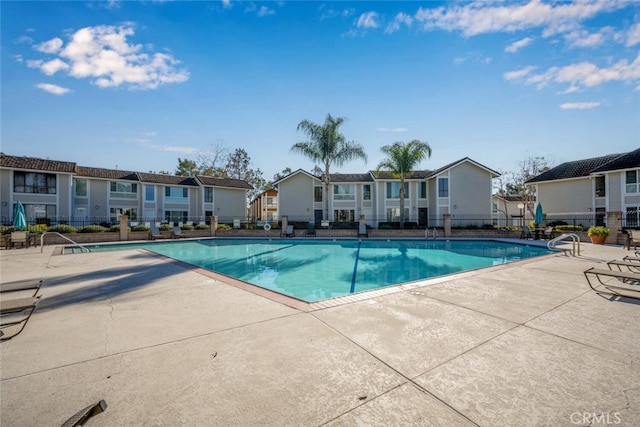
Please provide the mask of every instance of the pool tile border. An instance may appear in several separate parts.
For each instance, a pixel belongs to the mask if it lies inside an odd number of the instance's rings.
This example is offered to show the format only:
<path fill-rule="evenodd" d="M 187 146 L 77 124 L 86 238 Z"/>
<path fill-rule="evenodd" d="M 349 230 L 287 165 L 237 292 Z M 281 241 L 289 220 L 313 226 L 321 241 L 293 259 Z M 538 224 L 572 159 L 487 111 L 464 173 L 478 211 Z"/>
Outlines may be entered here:
<path fill-rule="evenodd" d="M 144 249 L 136 249 L 144 253 L 221 282 L 252 293 L 303 312 L 309 312 L 336 307 L 396 293 L 407 291 L 456 279 L 473 276 L 481 272 L 489 272 L 536 261 L 542 258 L 561 256 L 561 254 L 555 253 L 489 267 L 485 267 L 463 272 L 391 286 L 333 298 L 315 302 L 308 302 L 298 299 L 261 287 L 215 272 Z"/>

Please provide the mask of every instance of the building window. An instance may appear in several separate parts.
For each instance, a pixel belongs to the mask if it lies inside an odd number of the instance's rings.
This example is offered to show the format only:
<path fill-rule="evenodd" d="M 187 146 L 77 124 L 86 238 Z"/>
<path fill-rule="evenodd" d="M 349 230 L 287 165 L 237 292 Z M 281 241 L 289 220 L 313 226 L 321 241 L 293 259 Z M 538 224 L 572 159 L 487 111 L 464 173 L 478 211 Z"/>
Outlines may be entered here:
<path fill-rule="evenodd" d="M 371 185 L 367 184 L 363 185 L 363 200 L 371 200 Z"/>
<path fill-rule="evenodd" d="M 398 199 L 400 196 L 400 192 L 401 182 L 386 182 L 386 199 Z M 405 198 L 408 198 L 408 182 L 405 182 L 404 185 Z"/>
<path fill-rule="evenodd" d="M 633 170 L 635 171 L 627 171 L 625 175 L 626 175 L 626 193 L 637 193 L 638 191 L 638 171 Z"/>
<path fill-rule="evenodd" d="M 87 180 L 85 179 L 74 179 L 75 195 L 77 197 L 87 197 Z"/>
<path fill-rule="evenodd" d="M 400 221 L 400 208 L 387 208 L 387 221 L 390 222 L 396 222 Z M 409 209 L 405 207 L 405 220 L 409 220 Z"/>
<path fill-rule="evenodd" d="M 165 211 L 165 220 L 171 223 L 186 222 L 188 219 L 188 212 L 186 211 Z"/>
<path fill-rule="evenodd" d="M 165 197 L 168 199 L 184 199 L 188 198 L 188 190 L 187 188 L 179 187 L 171 187 L 167 186 L 166 188 L 165 186 Z"/>
<path fill-rule="evenodd" d="M 129 220 L 137 221 L 137 208 L 118 208 L 110 207 L 110 219 L 112 223 L 119 223 L 121 215 L 127 215 Z"/>
<path fill-rule="evenodd" d="M 333 184 L 334 195 L 333 200 L 355 200 L 355 185 L 351 184 Z"/>
<path fill-rule="evenodd" d="M 205 187 L 204 190 L 204 202 L 207 203 L 212 203 L 213 201 L 213 187 Z"/>
<path fill-rule="evenodd" d="M 155 201 L 155 186 L 151 185 L 145 185 L 145 201 Z"/>
<path fill-rule="evenodd" d="M 493 214 L 497 214 L 498 212 L 498 203 L 496 202 L 492 202 L 492 212 Z"/>
<path fill-rule="evenodd" d="M 597 176 L 595 179 L 595 196 L 598 197 L 605 197 L 606 193 L 605 192 L 605 177 L 603 176 Z"/>
<path fill-rule="evenodd" d="M 137 198 L 137 183 L 121 182 L 110 182 L 110 198 L 126 198 L 133 199 Z"/>
<path fill-rule="evenodd" d="M 275 205 L 275 198 L 273 197 L 267 197 L 266 201 L 266 205 L 270 207 L 276 206 Z"/>
<path fill-rule="evenodd" d="M 418 198 L 421 199 L 426 199 L 427 197 L 427 183 L 425 182 L 420 182 L 418 188 Z"/>
<path fill-rule="evenodd" d="M 440 197 L 444 198 L 449 197 L 449 195 L 448 178 L 439 178 L 438 181 L 438 197 Z"/>
<path fill-rule="evenodd" d="M 334 210 L 334 221 L 337 222 L 354 222 L 354 210 Z"/>
<path fill-rule="evenodd" d="M 314 202 L 322 202 L 323 200 L 323 194 L 322 187 L 320 186 L 314 186 Z"/>
<path fill-rule="evenodd" d="M 629 228 L 635 228 L 639 227 L 640 222 L 639 221 L 639 216 L 638 214 L 640 210 L 638 207 L 627 207 L 626 210 L 626 224 L 625 226 Z"/>
<path fill-rule="evenodd" d="M 22 172 L 14 171 L 14 192 L 21 193 L 53 194 L 56 194 L 56 175 L 54 174 L 27 172 Z"/>

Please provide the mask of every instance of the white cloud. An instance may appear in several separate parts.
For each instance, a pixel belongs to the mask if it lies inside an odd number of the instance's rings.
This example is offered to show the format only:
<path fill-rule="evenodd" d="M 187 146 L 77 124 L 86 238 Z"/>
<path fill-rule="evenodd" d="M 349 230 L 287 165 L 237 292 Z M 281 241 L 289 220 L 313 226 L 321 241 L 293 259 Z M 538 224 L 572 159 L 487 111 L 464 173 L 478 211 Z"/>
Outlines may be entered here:
<path fill-rule="evenodd" d="M 14 40 L 14 43 L 17 44 L 33 44 L 33 40 L 34 41 L 30 36 L 24 35 L 23 35 Z"/>
<path fill-rule="evenodd" d="M 462 57 L 456 57 L 453 61 L 455 65 L 460 65 L 466 62 L 479 63 L 484 64 L 488 64 L 493 61 L 493 57 L 487 57 L 481 52 L 468 52 Z"/>
<path fill-rule="evenodd" d="M 39 67 L 44 74 L 48 75 L 52 75 L 61 70 L 67 70 L 70 66 L 58 58 L 53 59 L 53 60 L 43 63 Z"/>
<path fill-rule="evenodd" d="M 36 46 L 36 49 L 44 53 L 56 53 L 58 57 L 48 61 L 40 60 L 28 60 L 27 65 L 32 68 L 39 68 L 44 74 L 51 75 L 63 70 L 73 77 L 80 79 L 86 78 L 99 87 L 125 87 L 131 89 L 154 89 L 163 84 L 184 82 L 189 79 L 189 72 L 178 67 L 181 63 L 169 54 L 156 52 L 146 52 L 142 45 L 129 43 L 127 38 L 134 35 L 134 28 L 130 25 L 116 26 L 106 26 L 86 27 L 74 32 L 66 46 L 61 40 L 56 38 Z"/>
<path fill-rule="evenodd" d="M 397 133 L 406 132 L 408 131 L 408 128 L 401 127 L 395 128 L 389 128 L 381 127 L 376 129 L 376 130 L 382 132 L 393 132 Z"/>
<path fill-rule="evenodd" d="M 528 75 L 534 70 L 537 68 L 533 66 L 528 66 L 518 70 L 512 71 L 504 73 L 503 78 L 508 81 L 521 79 Z"/>
<path fill-rule="evenodd" d="M 70 90 L 70 89 L 62 87 L 57 85 L 45 83 L 41 83 L 36 85 L 36 87 L 47 92 L 57 95 L 63 95 L 71 91 Z"/>
<path fill-rule="evenodd" d="M 357 27 L 360 28 L 370 29 L 371 28 L 378 28 L 379 25 L 378 20 L 378 14 L 375 12 L 368 12 L 361 14 L 357 21 Z"/>
<path fill-rule="evenodd" d="M 384 32 L 390 34 L 400 29 L 402 25 L 404 25 L 410 28 L 414 20 L 411 16 L 401 12 L 395 16 L 393 21 L 387 25 Z"/>
<path fill-rule="evenodd" d="M 231 0 L 221 0 L 223 7 L 223 8 L 227 9 L 231 9 L 233 6 L 231 2 Z"/>
<path fill-rule="evenodd" d="M 640 23 L 636 23 L 636 24 L 632 26 L 629 30 L 627 35 L 626 46 L 628 47 L 635 46 L 635 45 L 640 43 Z"/>
<path fill-rule="evenodd" d="M 543 35 L 548 36 L 578 28 L 580 22 L 593 17 L 602 12 L 612 11 L 627 5 L 624 1 L 614 0 L 583 0 L 572 2 L 544 3 L 539 0 L 531 0 L 527 3 L 501 3 L 478 1 L 462 4 L 456 3 L 452 6 L 443 6 L 436 8 L 419 8 L 415 15 L 415 19 L 422 24 L 425 30 L 438 29 L 453 31 L 459 31 L 466 36 L 472 36 L 485 33 L 506 32 L 536 28 L 543 28 Z"/>
<path fill-rule="evenodd" d="M 574 103 L 565 103 L 560 105 L 559 108 L 566 110 L 575 109 L 592 109 L 597 107 L 601 105 L 601 103 L 599 102 L 576 102 Z"/>
<path fill-rule="evenodd" d="M 269 8 L 266 6 L 261 6 L 258 11 L 258 16 L 261 17 L 275 14 L 275 12 L 274 10 Z"/>
<path fill-rule="evenodd" d="M 532 43 L 533 39 L 534 38 L 528 37 L 527 37 L 520 40 L 514 42 L 505 48 L 505 52 L 511 53 L 515 53 L 516 52 L 522 48 Z"/>
<path fill-rule="evenodd" d="M 596 64 L 589 62 L 583 62 L 569 65 L 562 67 L 551 67 L 542 73 L 534 75 L 531 74 L 532 69 L 528 67 L 524 69 L 504 74 L 505 80 L 512 80 L 527 77 L 523 82 L 528 85 L 535 85 L 539 89 L 547 86 L 552 83 L 565 84 L 569 84 L 569 88 L 564 93 L 576 92 L 579 88 L 589 88 L 616 81 L 620 82 L 636 84 L 640 83 L 640 52 L 637 57 L 631 63 L 625 59 L 621 60 L 606 68 L 600 68 Z"/>
<path fill-rule="evenodd" d="M 605 42 L 607 37 L 611 36 L 613 32 L 611 27 L 605 27 L 594 33 L 590 33 L 584 29 L 572 31 L 564 35 L 564 37 L 570 47 L 585 47 L 589 48 L 601 45 Z"/>
<path fill-rule="evenodd" d="M 48 41 L 35 45 L 33 48 L 41 52 L 51 54 L 57 53 L 63 45 L 63 41 L 57 37 Z"/>

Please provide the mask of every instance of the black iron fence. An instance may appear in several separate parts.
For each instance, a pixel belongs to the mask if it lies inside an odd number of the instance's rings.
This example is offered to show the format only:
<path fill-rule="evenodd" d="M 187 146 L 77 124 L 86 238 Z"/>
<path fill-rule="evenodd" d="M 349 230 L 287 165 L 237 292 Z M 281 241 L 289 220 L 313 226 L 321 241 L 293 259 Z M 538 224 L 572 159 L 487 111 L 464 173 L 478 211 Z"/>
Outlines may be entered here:
<path fill-rule="evenodd" d="M 519 227 L 530 224 L 531 218 L 512 217 L 507 218 L 502 215 L 461 215 L 451 214 L 451 228 L 468 228 Z M 442 228 L 444 224 L 444 217 L 438 217 L 412 218 L 406 219 L 402 225 L 399 217 L 392 217 L 364 217 L 365 222 L 369 228 L 388 229 L 425 229 Z M 569 225 L 585 229 L 597 225 L 606 225 L 606 212 L 588 212 L 584 213 L 545 213 L 545 221 L 548 226 Z M 27 218 L 27 225 L 32 226 L 40 224 L 47 227 L 63 224 L 79 228 L 95 225 L 110 227 L 119 225 L 119 219 L 108 217 L 76 217 L 59 216 L 42 218 Z M 301 216 L 287 215 L 288 224 L 292 224 L 296 228 L 306 228 L 309 223 L 314 223 L 316 228 L 353 229 L 358 229 L 359 218 L 347 218 L 347 220 L 317 220 L 307 215 Z M 259 220 L 247 216 L 243 217 L 235 216 L 218 216 L 218 224 L 224 227 L 239 228 L 261 228 L 267 223 L 273 228 L 280 228 L 282 218 L 275 220 Z M 130 218 L 128 223 L 132 226 L 153 223 L 168 224 L 172 226 L 187 224 L 211 224 L 211 217 L 198 216 L 198 217 L 185 216 L 180 218 Z M 622 213 L 622 228 L 640 228 L 640 216 L 636 210 Z M 13 222 L 13 216 L 1 216 L 0 221 L 2 226 L 11 226 Z"/>

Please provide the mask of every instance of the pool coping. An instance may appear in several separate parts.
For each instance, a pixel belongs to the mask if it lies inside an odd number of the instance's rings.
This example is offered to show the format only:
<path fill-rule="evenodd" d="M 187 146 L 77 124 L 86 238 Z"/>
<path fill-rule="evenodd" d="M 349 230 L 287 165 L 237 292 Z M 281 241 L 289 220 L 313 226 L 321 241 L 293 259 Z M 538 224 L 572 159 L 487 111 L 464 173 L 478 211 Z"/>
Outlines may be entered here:
<path fill-rule="evenodd" d="M 497 265 L 477 268 L 461 272 L 442 275 L 435 277 L 397 284 L 336 297 L 314 302 L 309 302 L 271 290 L 216 272 L 145 249 L 130 249 L 138 251 L 188 270 L 268 299 L 273 301 L 304 312 L 312 312 L 362 301 L 384 295 L 393 294 L 457 279 L 473 276 L 480 271 L 492 272 L 512 266 L 525 264 L 549 257 L 563 256 L 563 252 L 561 251 Z M 514 243 L 507 240 L 505 243 Z M 466 240 L 477 240 L 475 239 L 462 239 Z"/>

